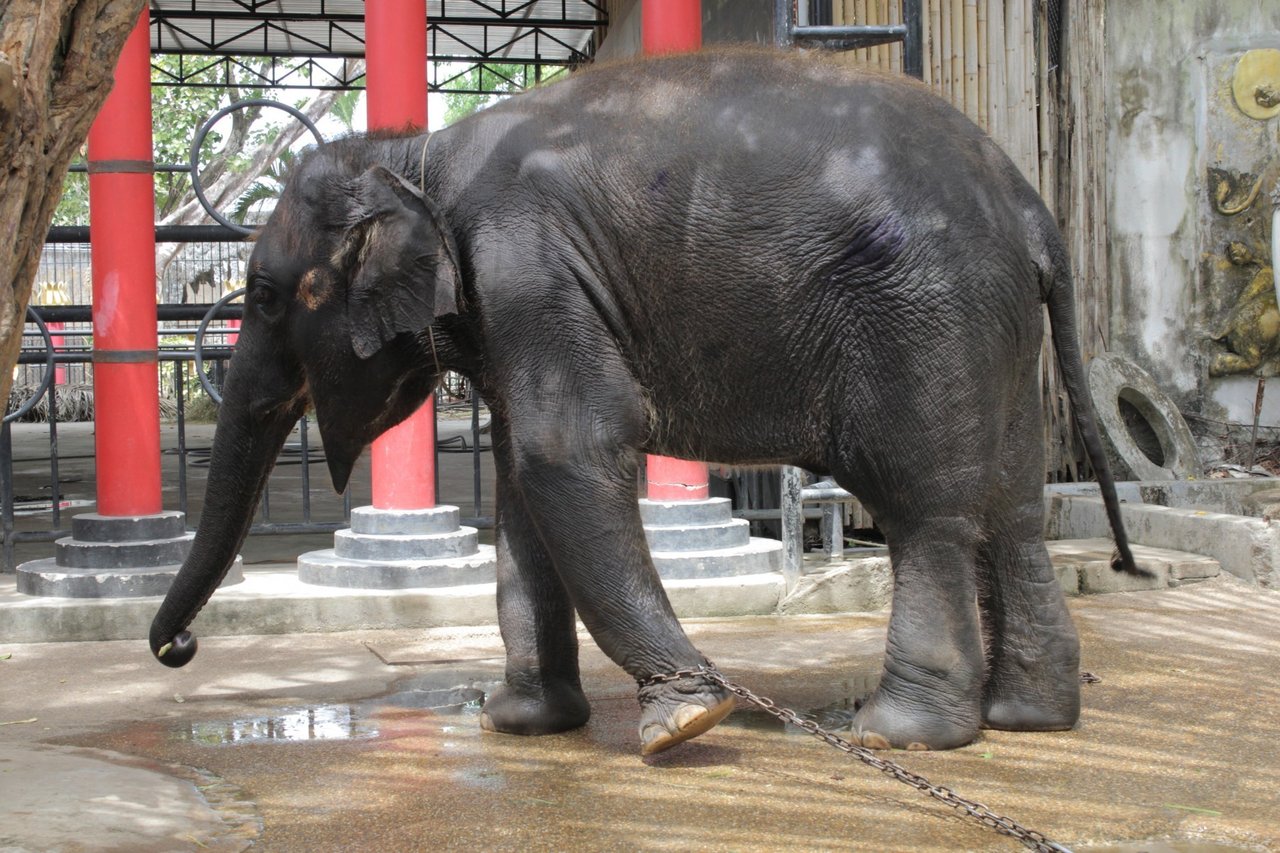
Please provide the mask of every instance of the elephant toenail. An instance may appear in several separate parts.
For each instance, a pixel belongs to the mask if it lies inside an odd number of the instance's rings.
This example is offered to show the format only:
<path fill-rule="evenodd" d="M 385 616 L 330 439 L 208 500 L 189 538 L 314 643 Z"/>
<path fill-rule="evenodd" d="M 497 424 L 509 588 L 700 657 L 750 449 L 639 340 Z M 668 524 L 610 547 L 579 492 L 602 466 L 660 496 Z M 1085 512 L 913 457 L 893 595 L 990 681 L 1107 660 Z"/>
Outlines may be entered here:
<path fill-rule="evenodd" d="M 708 714 L 708 708 L 698 705 L 685 705 L 678 709 L 674 717 L 675 723 L 678 729 L 685 729 L 695 722 Z"/>
<path fill-rule="evenodd" d="M 931 751 L 931 748 L 926 744 L 919 742 L 912 742 L 905 748 L 909 751 Z"/>
<path fill-rule="evenodd" d="M 868 732 L 861 735 L 861 742 L 864 747 L 871 749 L 884 750 L 891 749 L 891 745 L 888 740 L 878 733 L 872 732 Z"/>
<path fill-rule="evenodd" d="M 488 713 L 482 712 L 479 718 L 479 724 L 482 730 L 493 732 L 493 731 L 497 731 Z"/>
<path fill-rule="evenodd" d="M 645 727 L 641 733 L 642 755 L 650 755 L 663 750 L 674 744 L 672 736 L 662 724 L 654 723 Z"/>

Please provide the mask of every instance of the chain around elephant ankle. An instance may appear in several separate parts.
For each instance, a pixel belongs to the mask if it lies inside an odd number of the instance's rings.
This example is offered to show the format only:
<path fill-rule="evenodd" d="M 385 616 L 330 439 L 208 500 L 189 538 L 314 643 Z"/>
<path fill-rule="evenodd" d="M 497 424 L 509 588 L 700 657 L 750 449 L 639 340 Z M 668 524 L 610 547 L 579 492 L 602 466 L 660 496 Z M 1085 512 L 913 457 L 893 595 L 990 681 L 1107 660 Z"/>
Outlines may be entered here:
<path fill-rule="evenodd" d="M 640 688 L 668 683 L 685 679 L 713 674 L 719 674 L 717 669 L 713 662 L 706 660 L 703 664 L 695 668 L 683 669 L 664 674 L 657 674 L 635 680 Z"/>

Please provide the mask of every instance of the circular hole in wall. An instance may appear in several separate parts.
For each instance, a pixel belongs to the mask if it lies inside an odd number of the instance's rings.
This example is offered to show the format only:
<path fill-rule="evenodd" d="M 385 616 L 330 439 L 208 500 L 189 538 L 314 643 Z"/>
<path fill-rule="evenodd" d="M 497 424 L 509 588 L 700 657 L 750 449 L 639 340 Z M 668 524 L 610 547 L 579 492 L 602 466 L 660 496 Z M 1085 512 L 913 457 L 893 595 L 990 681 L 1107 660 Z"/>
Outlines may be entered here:
<path fill-rule="evenodd" d="M 1135 444 L 1148 460 L 1158 467 L 1166 467 L 1166 458 L 1165 445 L 1152 421 L 1143 410 L 1146 401 L 1142 398 L 1132 399 L 1125 392 L 1130 389 L 1123 389 L 1119 395 L 1118 404 L 1119 411 L 1129 435 Z"/>

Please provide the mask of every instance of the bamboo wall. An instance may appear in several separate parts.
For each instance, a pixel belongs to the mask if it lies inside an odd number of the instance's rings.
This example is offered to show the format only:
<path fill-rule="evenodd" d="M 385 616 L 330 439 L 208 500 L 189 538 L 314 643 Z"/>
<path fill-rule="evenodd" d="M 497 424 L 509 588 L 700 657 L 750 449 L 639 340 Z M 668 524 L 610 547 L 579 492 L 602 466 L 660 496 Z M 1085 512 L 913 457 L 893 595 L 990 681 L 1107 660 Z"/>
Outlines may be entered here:
<path fill-rule="evenodd" d="M 1086 361 L 1106 348 L 1108 298 L 1105 175 L 1103 0 L 923 0 L 924 81 L 992 135 L 1054 212 L 1071 252 L 1077 295 L 1077 314 Z M 1078 479 L 1084 476 L 1065 397 L 1059 383 L 1053 357 L 1042 357 L 1048 473 L 1052 479 Z M 901 0 L 832 0 L 833 24 L 893 24 L 901 22 Z M 843 60 L 891 72 L 902 71 L 902 45 L 887 45 L 845 53 Z"/>

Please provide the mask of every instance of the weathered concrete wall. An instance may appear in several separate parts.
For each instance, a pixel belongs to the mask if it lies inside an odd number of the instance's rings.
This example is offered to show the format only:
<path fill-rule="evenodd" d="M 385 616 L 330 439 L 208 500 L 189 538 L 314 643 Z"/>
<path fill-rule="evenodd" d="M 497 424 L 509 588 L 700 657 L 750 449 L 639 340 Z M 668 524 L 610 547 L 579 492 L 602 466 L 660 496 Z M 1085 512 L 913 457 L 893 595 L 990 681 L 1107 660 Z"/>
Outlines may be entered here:
<path fill-rule="evenodd" d="M 1269 370 L 1265 365 L 1218 377 L 1231 344 L 1215 340 L 1251 280 L 1269 263 L 1264 243 L 1270 239 L 1270 191 L 1280 179 L 1280 117 L 1264 122 L 1243 115 L 1232 99 L 1230 80 L 1240 57 L 1251 48 L 1280 48 L 1280 3 L 1272 0 L 1118 0 L 1107 5 L 1109 193 L 1112 229 L 1112 350 L 1135 359 L 1185 411 L 1237 422 L 1251 422 L 1257 372 Z M 1247 210 L 1228 216 L 1222 212 L 1244 200 L 1257 178 L 1264 180 L 1263 192 Z M 1274 389 L 1265 402 L 1264 424 L 1280 424 L 1280 389 Z M 1222 188 L 1222 174 L 1228 175 L 1227 200 L 1214 197 Z"/>

